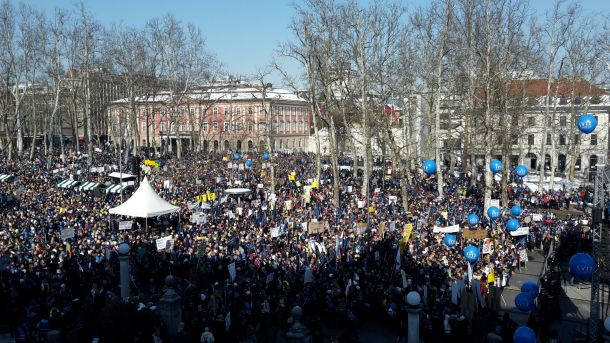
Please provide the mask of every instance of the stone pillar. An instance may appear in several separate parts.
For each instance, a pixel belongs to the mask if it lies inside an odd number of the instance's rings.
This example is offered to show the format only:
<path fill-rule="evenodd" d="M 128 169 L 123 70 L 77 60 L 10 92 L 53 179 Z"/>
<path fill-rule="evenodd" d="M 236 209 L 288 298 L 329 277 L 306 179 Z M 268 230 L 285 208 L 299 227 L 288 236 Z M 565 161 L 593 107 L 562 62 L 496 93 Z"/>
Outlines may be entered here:
<path fill-rule="evenodd" d="M 125 243 L 121 243 L 118 250 L 119 254 L 120 268 L 120 277 L 121 293 L 121 297 L 125 302 L 130 296 L 130 268 L 129 253 L 130 249 L 129 245 Z"/>
<path fill-rule="evenodd" d="M 412 291 L 407 295 L 407 299 L 408 325 L 408 343 L 419 343 L 419 326 L 420 328 L 419 320 L 420 320 L 419 316 L 421 311 L 420 307 L 421 299 L 420 295 L 416 291 Z"/>
<path fill-rule="evenodd" d="M 159 300 L 158 311 L 160 318 L 164 322 L 166 334 L 171 340 L 175 337 L 178 331 L 181 320 L 181 297 L 175 292 L 175 281 L 173 276 L 170 275 L 166 277 L 165 282 L 166 290 Z"/>
<path fill-rule="evenodd" d="M 291 317 L 293 320 L 293 324 L 286 334 L 286 343 L 312 343 L 312 338 L 309 329 L 301 323 L 302 315 L 303 317 L 303 311 L 300 306 L 295 306 L 291 311 Z"/>

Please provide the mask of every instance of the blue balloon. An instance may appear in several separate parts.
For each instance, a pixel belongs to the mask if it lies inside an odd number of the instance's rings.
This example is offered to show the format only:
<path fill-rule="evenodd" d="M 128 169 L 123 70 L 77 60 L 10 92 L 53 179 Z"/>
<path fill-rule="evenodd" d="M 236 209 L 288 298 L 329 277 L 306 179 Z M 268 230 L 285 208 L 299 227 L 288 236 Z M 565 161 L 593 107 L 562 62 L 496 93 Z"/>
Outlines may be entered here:
<path fill-rule="evenodd" d="M 539 294 L 539 286 L 534 282 L 530 280 L 528 280 L 523 284 L 520 291 L 528 294 L 533 298 L 536 298 Z"/>
<path fill-rule="evenodd" d="M 515 331 L 513 335 L 513 342 L 516 343 L 535 343 L 537 342 L 537 338 L 535 332 L 530 328 L 526 326 L 520 326 Z"/>
<path fill-rule="evenodd" d="M 263 156 L 262 156 L 264 160 L 269 160 L 270 158 L 270 154 L 267 152 L 263 153 Z"/>
<path fill-rule="evenodd" d="M 455 235 L 451 234 L 446 234 L 444 238 L 444 243 L 450 248 L 456 245 L 457 239 Z"/>
<path fill-rule="evenodd" d="M 511 209 L 511 214 L 516 215 L 514 216 L 519 216 L 521 215 L 523 211 L 521 207 L 518 205 L 514 205 Z"/>
<path fill-rule="evenodd" d="M 587 280 L 590 279 L 593 273 L 597 267 L 597 265 L 593 258 L 589 255 L 585 253 L 577 253 L 570 258 L 569 266 L 571 274 L 576 277 Z"/>
<path fill-rule="evenodd" d="M 501 212 L 499 208 L 494 206 L 492 206 L 488 208 L 487 213 L 488 217 L 493 220 L 500 218 L 501 214 Z"/>
<path fill-rule="evenodd" d="M 237 152 L 233 154 L 233 159 L 235 160 L 239 160 L 241 158 L 241 154 Z"/>
<path fill-rule="evenodd" d="M 524 165 L 518 165 L 515 170 L 517 176 L 523 178 L 521 177 L 525 177 L 528 173 L 529 172 L 527 167 Z"/>
<path fill-rule="evenodd" d="M 507 228 L 509 232 L 515 231 L 520 228 L 520 224 L 518 220 L 514 218 L 510 218 L 512 219 L 509 219 L 506 225 Z"/>
<path fill-rule="evenodd" d="M 468 217 L 467 219 L 469 224 L 473 226 L 477 225 L 479 223 L 480 219 L 478 215 L 473 213 L 471 213 Z"/>
<path fill-rule="evenodd" d="M 247 168 L 251 168 L 253 164 L 253 161 L 251 159 L 247 159 L 249 160 L 246 160 L 245 165 Z"/>
<path fill-rule="evenodd" d="M 593 115 L 589 114 L 584 114 L 578 118 L 577 125 L 580 131 L 586 134 L 588 134 L 592 133 L 595 129 L 597 125 L 597 120 Z"/>
<path fill-rule="evenodd" d="M 490 166 L 490 170 L 494 173 L 499 173 L 503 169 L 503 165 L 502 162 L 496 159 L 495 159 L 491 161 Z"/>
<path fill-rule="evenodd" d="M 435 161 L 433 160 L 425 160 L 423 163 L 422 168 L 425 173 L 429 175 L 436 173 L 437 169 L 437 166 Z"/>
<path fill-rule="evenodd" d="M 518 309 L 523 312 L 527 312 L 531 311 L 534 307 L 535 306 L 534 301 L 530 294 L 522 291 L 522 292 L 518 294 L 515 298 L 515 304 Z"/>
<path fill-rule="evenodd" d="M 472 245 L 470 245 L 464 249 L 464 255 L 467 261 L 471 263 L 475 263 L 479 258 L 480 256 L 480 252 L 478 248 Z"/>

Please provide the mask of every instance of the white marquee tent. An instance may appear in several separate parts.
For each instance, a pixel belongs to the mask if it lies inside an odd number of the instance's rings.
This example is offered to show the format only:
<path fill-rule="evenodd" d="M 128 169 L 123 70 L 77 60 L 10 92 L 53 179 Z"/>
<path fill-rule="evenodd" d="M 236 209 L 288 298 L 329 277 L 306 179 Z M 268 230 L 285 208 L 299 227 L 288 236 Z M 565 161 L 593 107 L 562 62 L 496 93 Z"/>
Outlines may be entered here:
<path fill-rule="evenodd" d="M 147 218 L 173 213 L 179 211 L 179 207 L 173 206 L 158 195 L 149 183 L 146 177 L 140 182 L 140 186 L 129 199 L 122 204 L 108 211 L 112 214 L 134 217 Z"/>

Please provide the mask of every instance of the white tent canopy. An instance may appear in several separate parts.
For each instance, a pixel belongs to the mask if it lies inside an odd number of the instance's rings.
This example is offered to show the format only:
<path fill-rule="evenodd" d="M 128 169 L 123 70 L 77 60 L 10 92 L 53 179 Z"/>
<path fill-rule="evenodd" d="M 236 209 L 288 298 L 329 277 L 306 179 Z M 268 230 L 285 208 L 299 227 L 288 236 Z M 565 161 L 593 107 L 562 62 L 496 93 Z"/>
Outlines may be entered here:
<path fill-rule="evenodd" d="M 138 217 L 145 218 L 158 216 L 176 212 L 179 211 L 179 207 L 173 206 L 158 195 L 149 183 L 146 177 L 140 182 L 140 186 L 129 199 L 122 204 L 108 211 L 112 214 L 123 215 L 133 217 Z"/>
<path fill-rule="evenodd" d="M 124 173 L 115 172 L 113 172 L 107 175 L 111 178 L 124 179 L 136 178 L 135 177 L 137 176 L 133 175 Z"/>

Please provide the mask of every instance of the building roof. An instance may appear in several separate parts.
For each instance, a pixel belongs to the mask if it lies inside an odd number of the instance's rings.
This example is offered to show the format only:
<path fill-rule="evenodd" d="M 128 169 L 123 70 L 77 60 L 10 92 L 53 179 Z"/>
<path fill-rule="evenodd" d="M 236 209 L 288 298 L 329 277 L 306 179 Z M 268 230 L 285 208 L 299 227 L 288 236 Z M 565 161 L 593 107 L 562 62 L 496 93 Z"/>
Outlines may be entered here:
<path fill-rule="evenodd" d="M 564 96 L 569 98 L 572 94 L 572 90 L 574 87 L 574 95 L 582 97 L 587 96 L 601 96 L 605 94 L 604 90 L 582 79 L 570 77 L 551 81 L 551 95 L 554 96 L 555 94 L 559 97 Z M 511 86 L 511 92 L 514 96 L 535 97 L 539 97 L 546 96 L 548 81 L 547 79 L 527 79 L 514 81 Z"/>
<path fill-rule="evenodd" d="M 194 90 L 185 96 L 193 101 L 214 102 L 245 101 L 262 101 L 263 97 L 263 92 L 261 87 L 247 85 L 243 86 L 232 86 L 226 85 L 224 86 L 210 87 Z M 306 100 L 287 90 L 279 88 L 268 88 L 265 95 L 267 101 L 281 101 L 306 103 Z M 170 98 L 170 91 L 162 91 L 152 95 L 137 97 L 135 101 L 141 103 L 146 102 L 167 102 Z M 122 98 L 111 103 L 116 104 L 121 104 L 128 103 L 128 98 Z"/>

